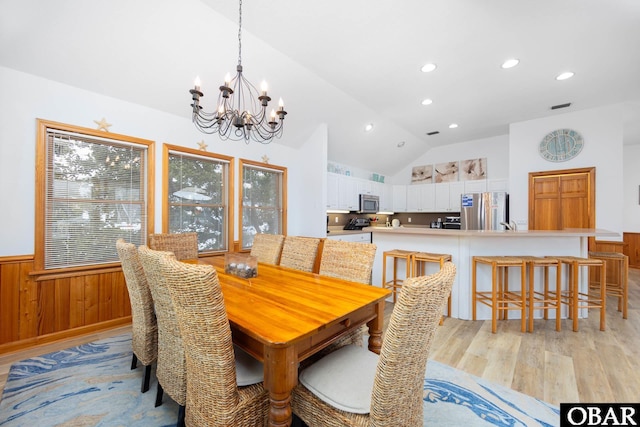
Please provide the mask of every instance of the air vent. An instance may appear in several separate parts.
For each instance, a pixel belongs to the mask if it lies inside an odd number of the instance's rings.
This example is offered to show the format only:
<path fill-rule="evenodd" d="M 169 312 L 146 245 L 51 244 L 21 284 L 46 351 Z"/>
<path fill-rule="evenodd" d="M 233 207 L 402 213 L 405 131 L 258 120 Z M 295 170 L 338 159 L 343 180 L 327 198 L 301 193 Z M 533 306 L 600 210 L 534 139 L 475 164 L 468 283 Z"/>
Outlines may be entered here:
<path fill-rule="evenodd" d="M 551 109 L 552 110 L 564 108 L 570 107 L 571 103 L 566 103 L 564 104 L 560 104 L 552 106 Z"/>
<path fill-rule="evenodd" d="M 438 131 L 431 131 L 433 132 L 429 132 L 426 134 L 430 136 L 435 135 L 441 133 Z"/>

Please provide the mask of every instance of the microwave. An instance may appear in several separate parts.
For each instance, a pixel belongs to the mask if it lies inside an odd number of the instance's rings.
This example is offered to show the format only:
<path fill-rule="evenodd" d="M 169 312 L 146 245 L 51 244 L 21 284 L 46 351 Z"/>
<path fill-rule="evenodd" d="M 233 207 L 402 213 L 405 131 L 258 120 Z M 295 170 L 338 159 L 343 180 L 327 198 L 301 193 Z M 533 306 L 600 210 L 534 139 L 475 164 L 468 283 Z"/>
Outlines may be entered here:
<path fill-rule="evenodd" d="M 379 212 L 379 196 L 366 194 L 359 194 L 359 208 L 358 213 L 371 213 L 373 214 Z"/>

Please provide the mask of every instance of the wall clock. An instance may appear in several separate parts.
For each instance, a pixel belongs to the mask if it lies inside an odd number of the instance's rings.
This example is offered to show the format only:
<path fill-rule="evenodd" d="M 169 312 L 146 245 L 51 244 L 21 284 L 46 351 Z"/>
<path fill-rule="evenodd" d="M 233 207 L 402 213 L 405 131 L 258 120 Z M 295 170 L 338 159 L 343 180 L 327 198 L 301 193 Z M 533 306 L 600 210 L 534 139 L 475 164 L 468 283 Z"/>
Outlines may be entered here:
<path fill-rule="evenodd" d="M 539 153 L 546 160 L 554 162 L 560 162 L 569 160 L 577 156 L 582 150 L 584 143 L 582 136 L 577 131 L 569 129 L 560 129 L 551 132 L 545 136 L 539 145 Z"/>

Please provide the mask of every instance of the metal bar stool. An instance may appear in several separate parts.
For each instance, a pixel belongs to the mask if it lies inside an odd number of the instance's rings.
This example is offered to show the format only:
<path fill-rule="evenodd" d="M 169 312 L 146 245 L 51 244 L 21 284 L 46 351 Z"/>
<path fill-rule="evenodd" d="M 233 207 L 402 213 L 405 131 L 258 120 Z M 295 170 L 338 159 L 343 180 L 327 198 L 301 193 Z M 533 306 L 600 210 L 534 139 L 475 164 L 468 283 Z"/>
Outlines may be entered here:
<path fill-rule="evenodd" d="M 412 277 L 420 276 L 426 274 L 426 267 L 425 263 L 438 263 L 441 270 L 444 264 L 444 263 L 452 260 L 452 256 L 449 254 L 445 254 L 421 252 L 415 252 L 412 257 Z M 447 302 L 447 315 L 451 317 L 451 295 L 449 295 Z M 440 323 L 442 324 L 443 320 L 442 317 Z"/>
<path fill-rule="evenodd" d="M 383 263 L 382 288 L 391 289 L 393 296 L 393 301 L 395 304 L 397 297 L 397 292 L 400 290 L 405 279 L 411 277 L 412 257 L 415 251 L 410 251 L 398 249 L 395 249 L 383 252 Z M 393 275 L 391 280 L 387 280 L 387 258 L 389 257 L 393 258 Z M 398 277 L 398 260 L 405 260 L 405 278 L 403 279 Z"/>
<path fill-rule="evenodd" d="M 589 252 L 589 258 L 601 260 L 605 262 L 605 270 L 608 264 L 612 264 L 615 272 L 614 277 L 617 282 L 614 282 L 612 277 L 607 276 L 606 291 L 609 296 L 613 295 L 618 297 L 618 311 L 622 312 L 623 319 L 627 319 L 628 305 L 628 275 L 629 263 L 628 256 L 621 253 L 611 252 Z M 598 283 L 590 279 L 590 287 L 599 287 Z"/>
<path fill-rule="evenodd" d="M 506 256 L 474 256 L 472 259 L 472 319 L 476 321 L 476 306 L 478 302 L 491 307 L 492 313 L 492 333 L 496 333 L 498 314 L 500 314 L 501 318 L 508 319 L 508 310 L 519 310 L 521 314 L 521 331 L 526 333 L 526 262 L 523 258 Z M 492 270 L 491 291 L 477 291 L 477 268 L 478 264 L 490 265 Z M 521 272 L 521 281 L 519 290 L 509 290 L 508 277 L 508 267 L 519 267 Z"/>
<path fill-rule="evenodd" d="M 595 308 L 600 309 L 600 330 L 604 332 L 606 325 L 606 270 L 604 261 L 599 259 L 586 258 L 571 256 L 559 256 L 552 258 L 557 258 L 561 263 L 567 265 L 569 272 L 569 284 L 568 291 L 563 294 L 563 303 L 568 304 L 569 308 L 569 317 L 573 322 L 573 331 L 578 331 L 578 309 L 584 309 Z M 579 291 L 579 273 L 581 267 L 600 267 L 599 295 L 594 293 L 595 289 L 588 289 L 586 294 Z"/>
<path fill-rule="evenodd" d="M 526 261 L 528 273 L 527 293 L 528 317 L 528 328 L 529 332 L 533 332 L 534 326 L 534 311 L 542 308 L 544 320 L 548 320 L 548 309 L 555 309 L 556 332 L 561 330 L 561 322 L 562 290 L 561 288 L 562 266 L 559 260 L 555 258 L 547 257 L 524 256 L 522 258 Z M 543 287 L 541 292 L 535 290 L 535 274 L 534 272 L 536 267 L 543 267 Z M 554 289 L 550 289 L 549 280 L 549 267 L 555 267 L 556 277 Z"/>

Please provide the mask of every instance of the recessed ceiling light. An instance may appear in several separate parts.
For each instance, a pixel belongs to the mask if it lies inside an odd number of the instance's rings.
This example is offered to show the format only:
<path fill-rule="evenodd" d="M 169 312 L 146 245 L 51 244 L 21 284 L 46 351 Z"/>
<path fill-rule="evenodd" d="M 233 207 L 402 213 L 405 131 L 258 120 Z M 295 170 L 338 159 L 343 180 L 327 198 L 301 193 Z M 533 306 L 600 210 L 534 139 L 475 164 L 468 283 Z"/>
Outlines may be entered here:
<path fill-rule="evenodd" d="M 421 69 L 421 71 L 426 73 L 434 71 L 437 67 L 437 65 L 433 63 L 426 63 Z"/>
<path fill-rule="evenodd" d="M 400 141 L 402 142 L 398 142 L 397 147 L 400 148 L 404 146 L 405 145 L 405 141 Z"/>
<path fill-rule="evenodd" d="M 365 126 L 365 131 L 368 132 L 372 130 L 374 126 L 372 125 L 374 124 L 370 123 Z"/>
<path fill-rule="evenodd" d="M 519 60 L 515 58 L 513 58 L 505 61 L 501 66 L 504 69 L 506 69 L 514 67 L 519 64 Z"/>
<path fill-rule="evenodd" d="M 434 102 L 430 99 L 424 99 L 421 104 L 424 105 L 429 105 L 433 103 Z"/>
<path fill-rule="evenodd" d="M 569 71 L 570 72 L 564 72 L 557 76 L 556 79 L 557 80 L 565 80 L 570 78 L 574 76 L 574 73 Z"/>
<path fill-rule="evenodd" d="M 448 126 L 450 127 L 448 128 L 453 129 L 458 127 L 458 124 L 454 123 L 453 123 Z"/>

